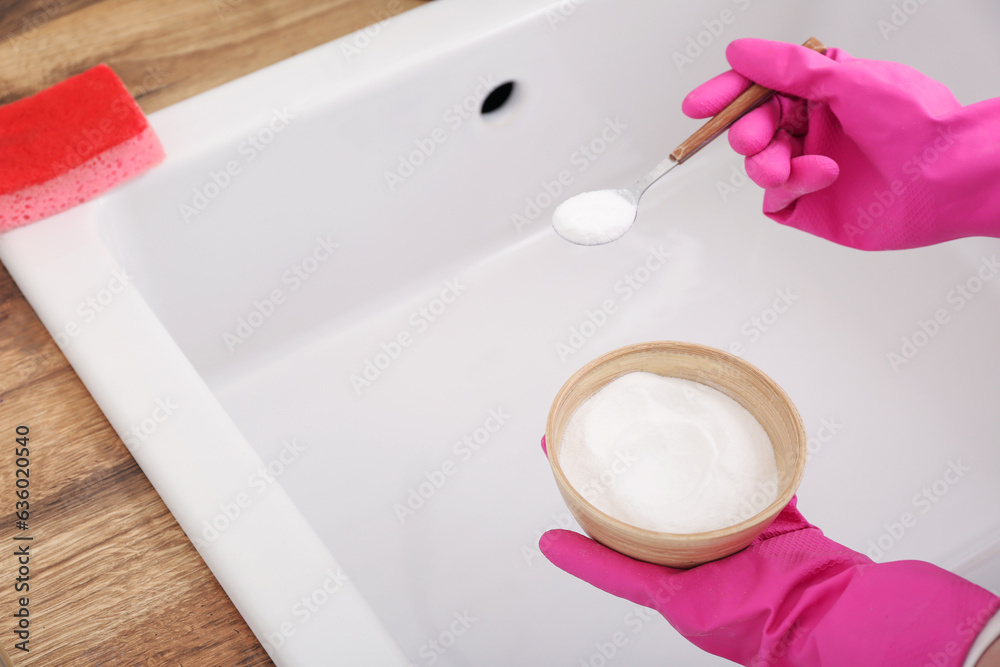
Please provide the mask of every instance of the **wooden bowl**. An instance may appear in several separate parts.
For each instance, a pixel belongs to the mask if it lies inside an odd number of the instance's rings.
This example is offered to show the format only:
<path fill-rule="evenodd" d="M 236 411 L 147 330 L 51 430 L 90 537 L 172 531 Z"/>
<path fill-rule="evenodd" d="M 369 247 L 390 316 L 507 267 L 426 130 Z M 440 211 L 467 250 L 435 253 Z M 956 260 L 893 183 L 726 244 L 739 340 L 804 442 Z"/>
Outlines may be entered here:
<path fill-rule="evenodd" d="M 730 555 L 744 548 L 766 529 L 795 493 L 803 475 L 807 452 L 807 439 L 800 415 L 786 393 L 770 378 L 758 369 L 740 358 L 711 347 L 683 342 L 658 341 L 635 344 L 610 352 L 592 361 L 575 373 L 557 393 L 548 416 L 546 438 L 548 457 L 560 492 L 573 516 L 588 535 L 605 546 L 636 559 L 677 568 L 688 568 Z M 564 431 L 572 415 L 579 406 L 607 383 L 624 374 L 643 371 L 695 381 L 720 391 L 735 400 L 755 416 L 769 437 L 774 449 L 779 478 L 777 498 L 769 505 L 740 523 L 713 531 L 685 534 L 659 532 L 633 526 L 610 516 L 590 504 L 568 481 L 558 461 Z"/>

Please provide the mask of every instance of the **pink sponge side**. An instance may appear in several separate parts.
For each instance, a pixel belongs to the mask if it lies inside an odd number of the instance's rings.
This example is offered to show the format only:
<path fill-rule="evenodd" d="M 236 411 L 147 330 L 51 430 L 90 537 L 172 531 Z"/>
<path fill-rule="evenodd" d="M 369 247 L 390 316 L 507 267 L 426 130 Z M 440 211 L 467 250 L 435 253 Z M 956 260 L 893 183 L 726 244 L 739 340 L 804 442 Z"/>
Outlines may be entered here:
<path fill-rule="evenodd" d="M 140 134 L 98 154 L 83 164 L 44 182 L 26 187 L 13 193 L 0 195 L 0 231 L 5 231 L 55 214 L 91 199 L 158 164 L 164 159 L 165 154 L 152 128 L 147 127 Z"/>
<path fill-rule="evenodd" d="M 35 95 L 0 108 L 0 232 L 58 213 L 88 200 L 160 163 L 165 156 L 162 146 L 145 117 L 120 80 L 107 65 L 100 65 Z"/>

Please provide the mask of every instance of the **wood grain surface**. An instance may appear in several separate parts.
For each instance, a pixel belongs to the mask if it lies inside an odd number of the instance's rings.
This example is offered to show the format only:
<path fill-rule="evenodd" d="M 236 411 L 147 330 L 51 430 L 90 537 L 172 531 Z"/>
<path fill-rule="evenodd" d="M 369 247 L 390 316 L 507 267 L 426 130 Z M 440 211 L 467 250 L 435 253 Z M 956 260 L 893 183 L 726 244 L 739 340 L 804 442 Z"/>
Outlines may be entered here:
<path fill-rule="evenodd" d="M 7 272 L 0 266 L 0 538 L 5 544 L 0 553 L 0 640 L 18 667 L 92 665 L 268 665 L 272 663 L 104 417 Z M 418 0 L 0 0 L 0 104 L 22 98 L 103 61 L 112 66 L 148 113 L 418 5 Z M 30 427 L 30 521 L 26 532 L 15 528 L 15 430 L 20 424 Z M 27 595 L 29 603 L 29 652 L 15 649 L 17 598 Z M 14 592 L 19 565 L 12 545 L 30 543 L 30 593 Z M 32 542 L 14 543 L 14 536 L 31 536 Z"/>

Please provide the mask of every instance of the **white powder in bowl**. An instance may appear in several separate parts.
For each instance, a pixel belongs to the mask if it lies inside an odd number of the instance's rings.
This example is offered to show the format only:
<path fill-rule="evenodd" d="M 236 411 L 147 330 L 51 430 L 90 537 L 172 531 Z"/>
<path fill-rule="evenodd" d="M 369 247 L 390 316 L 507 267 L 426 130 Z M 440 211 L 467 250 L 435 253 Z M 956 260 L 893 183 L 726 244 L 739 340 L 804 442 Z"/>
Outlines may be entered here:
<path fill-rule="evenodd" d="M 558 460 L 570 484 L 598 509 L 630 525 L 663 532 L 690 533 L 721 529 L 749 518 L 772 503 L 778 494 L 778 476 L 773 449 L 765 431 L 753 415 L 727 395 L 698 382 L 634 371 L 613 380 L 580 405 L 571 417 L 561 443 Z"/>
<path fill-rule="evenodd" d="M 553 213 L 553 227 L 560 236 L 567 240 L 580 245 L 597 245 L 614 241 L 628 231 L 635 219 L 637 212 L 637 205 L 631 193 L 626 190 L 601 190 L 579 194 L 561 203 Z"/>

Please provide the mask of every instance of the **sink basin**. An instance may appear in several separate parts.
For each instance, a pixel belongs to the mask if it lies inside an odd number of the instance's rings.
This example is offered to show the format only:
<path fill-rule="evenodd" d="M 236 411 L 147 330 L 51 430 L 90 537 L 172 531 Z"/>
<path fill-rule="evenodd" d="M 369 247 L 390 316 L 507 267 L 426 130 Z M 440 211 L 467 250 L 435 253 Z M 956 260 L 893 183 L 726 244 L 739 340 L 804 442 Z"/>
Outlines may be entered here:
<path fill-rule="evenodd" d="M 275 662 L 280 665 L 430 665 L 657 664 L 729 665 L 692 647 L 658 615 L 592 588 L 549 565 L 536 546 L 548 527 L 575 528 L 538 446 L 550 401 L 575 369 L 610 349 L 645 340 L 688 340 L 728 350 L 751 361 L 781 384 L 800 408 L 811 440 L 799 506 L 827 535 L 878 560 L 919 559 L 939 564 L 996 591 L 1000 586 L 1000 515 L 982 509 L 999 506 L 996 400 L 1000 393 L 1000 240 L 975 238 L 907 252 L 866 253 L 843 248 L 771 222 L 760 213 L 761 191 L 745 179 L 740 160 L 721 139 L 645 194 L 634 229 L 607 247 L 574 247 L 556 236 L 547 222 L 556 203 L 579 191 L 628 185 L 698 127 L 678 110 L 684 93 L 724 67 L 725 43 L 751 34 L 800 43 L 810 35 L 860 56 L 903 61 L 947 83 L 965 104 L 996 95 L 994 83 L 976 76 L 966 63 L 1000 59 L 990 28 L 1000 20 L 1000 7 L 972 0 L 895 15 L 893 5 L 731 1 L 706 4 L 516 0 L 493 8 L 456 1 L 429 3 L 370 30 L 365 41 L 349 36 L 151 115 L 169 157 L 160 167 L 93 202 L 1 236 L 0 257 L 132 453 Z M 515 83 L 505 101 L 498 92 L 483 114 L 482 101 L 507 81 Z"/>

